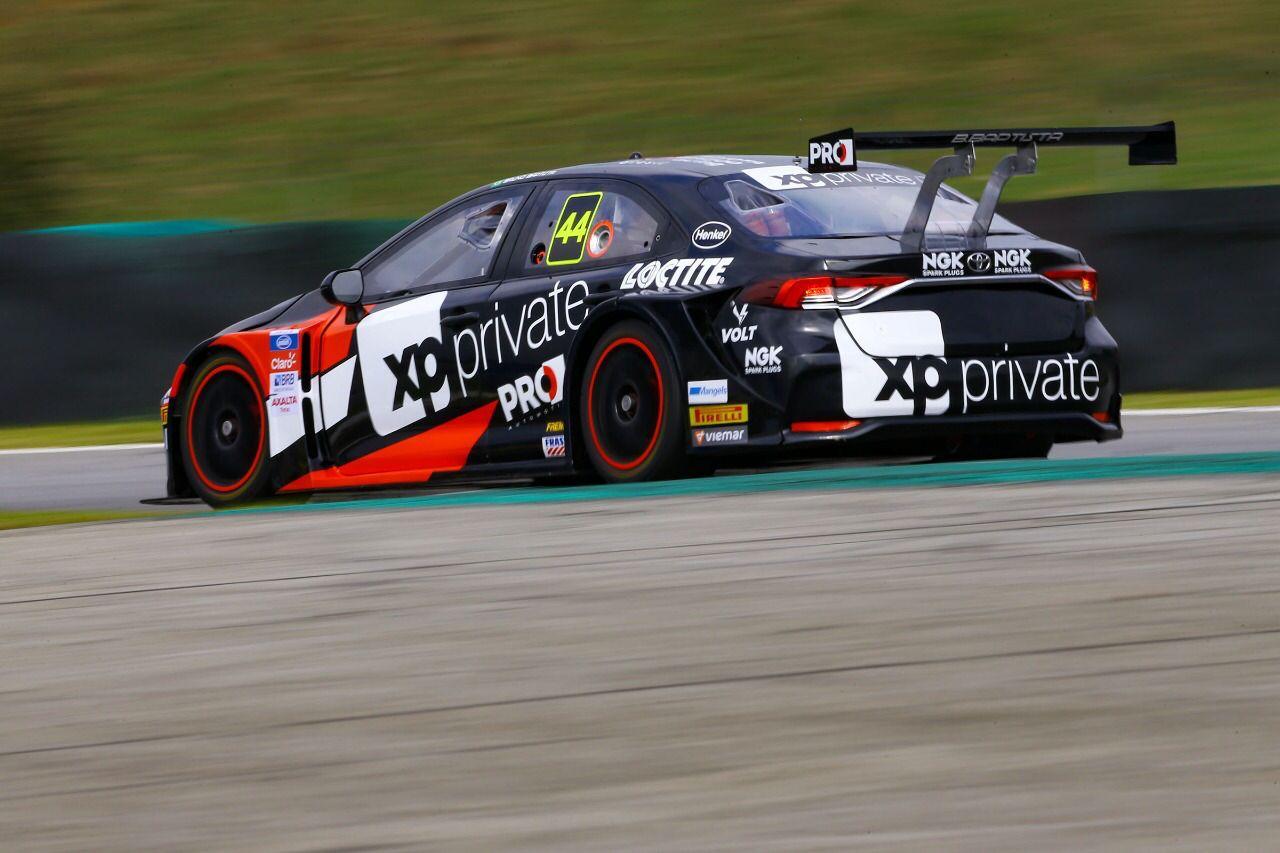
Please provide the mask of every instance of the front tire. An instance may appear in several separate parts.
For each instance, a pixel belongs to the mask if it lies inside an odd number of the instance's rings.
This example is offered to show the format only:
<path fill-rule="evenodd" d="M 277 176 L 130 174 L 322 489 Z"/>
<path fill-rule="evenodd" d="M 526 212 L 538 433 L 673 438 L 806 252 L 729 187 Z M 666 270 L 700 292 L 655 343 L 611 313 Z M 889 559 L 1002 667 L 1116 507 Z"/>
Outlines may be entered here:
<path fill-rule="evenodd" d="M 181 457 L 190 484 L 201 499 L 215 507 L 247 502 L 262 495 L 267 487 L 267 426 L 264 396 L 250 366 L 238 355 L 228 353 L 216 356 L 203 363 L 193 376 L 183 415 Z"/>
<path fill-rule="evenodd" d="M 650 325 L 632 320 L 613 325 L 595 345 L 588 360 L 578 401 L 577 411 L 586 453 L 595 471 L 607 482 L 630 482 L 676 478 L 686 473 L 685 435 L 681 417 L 682 409 L 674 360 L 658 333 Z"/>

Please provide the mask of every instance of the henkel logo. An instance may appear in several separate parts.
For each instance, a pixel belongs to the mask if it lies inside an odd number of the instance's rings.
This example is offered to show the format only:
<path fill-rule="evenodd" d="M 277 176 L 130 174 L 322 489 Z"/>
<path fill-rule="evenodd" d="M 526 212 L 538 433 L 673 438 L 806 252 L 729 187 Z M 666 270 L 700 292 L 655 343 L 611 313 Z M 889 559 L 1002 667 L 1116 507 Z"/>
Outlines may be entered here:
<path fill-rule="evenodd" d="M 812 138 L 809 143 L 809 168 L 811 172 L 837 171 L 856 168 L 856 160 L 852 128 Z"/>
<path fill-rule="evenodd" d="M 775 346 L 762 346 L 749 348 L 745 351 L 744 362 L 744 374 L 765 374 L 778 373 L 782 371 L 781 353 L 783 348 L 780 344 Z"/>
<path fill-rule="evenodd" d="M 925 252 L 922 257 L 922 277 L 930 277 L 962 276 L 965 274 L 964 253 L 960 251 L 936 251 L 934 252 Z"/>
<path fill-rule="evenodd" d="M 372 425 L 379 435 L 387 435 L 445 409 L 452 399 L 452 390 L 446 373 L 447 357 L 439 314 L 447 293 L 437 292 L 370 314 L 357 325 L 356 334 L 359 362 Z"/>
<path fill-rule="evenodd" d="M 706 250 L 715 249 L 727 241 L 731 235 L 731 227 L 725 223 L 717 221 L 704 223 L 693 230 L 692 243 L 695 248 Z"/>
<path fill-rule="evenodd" d="M 998 274 L 1013 274 L 1032 273 L 1032 268 L 1029 249 L 1011 249 L 1007 250 L 995 250 L 993 254 L 994 262 L 994 272 Z"/>
<path fill-rule="evenodd" d="M 731 404 L 729 405 L 705 406 L 691 407 L 689 411 L 691 426 L 712 426 L 724 424 L 745 423 L 748 419 L 748 406 L 744 404 Z"/>
<path fill-rule="evenodd" d="M 298 330 L 291 329 L 287 330 L 277 330 L 268 332 L 271 352 L 285 352 L 298 349 L 299 334 Z"/>
<path fill-rule="evenodd" d="M 532 376 L 521 376 L 509 384 L 500 385 L 497 390 L 499 402 L 505 419 L 510 423 L 518 414 L 527 415 L 549 405 L 562 401 L 565 364 L 565 355 L 559 355 L 547 360 Z"/>

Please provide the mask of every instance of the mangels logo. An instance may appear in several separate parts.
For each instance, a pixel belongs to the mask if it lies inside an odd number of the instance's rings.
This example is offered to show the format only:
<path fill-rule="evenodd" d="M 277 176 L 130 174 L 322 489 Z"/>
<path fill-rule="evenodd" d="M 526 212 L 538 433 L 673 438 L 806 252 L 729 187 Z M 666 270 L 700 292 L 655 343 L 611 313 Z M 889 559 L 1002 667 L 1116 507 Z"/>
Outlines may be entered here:
<path fill-rule="evenodd" d="M 518 377 L 515 381 L 498 387 L 498 399 L 505 419 L 509 423 L 519 415 L 528 415 L 550 405 L 561 402 L 563 395 L 563 385 L 565 366 L 565 355 L 558 355 L 544 362 L 535 375 Z"/>
<path fill-rule="evenodd" d="M 446 372 L 446 355 L 439 310 L 447 294 L 440 291 L 371 314 L 362 320 L 356 330 L 360 367 L 372 425 L 379 435 L 387 435 L 446 408 L 452 400 L 452 393 Z"/>
<path fill-rule="evenodd" d="M 718 247 L 727 241 L 731 235 L 731 229 L 728 224 L 717 221 L 704 223 L 693 230 L 692 243 L 695 248 L 706 250 L 710 250 Z"/>
<path fill-rule="evenodd" d="M 856 169 L 856 156 L 852 128 L 842 130 L 812 138 L 809 143 L 809 171 L 815 173 L 844 171 Z"/>

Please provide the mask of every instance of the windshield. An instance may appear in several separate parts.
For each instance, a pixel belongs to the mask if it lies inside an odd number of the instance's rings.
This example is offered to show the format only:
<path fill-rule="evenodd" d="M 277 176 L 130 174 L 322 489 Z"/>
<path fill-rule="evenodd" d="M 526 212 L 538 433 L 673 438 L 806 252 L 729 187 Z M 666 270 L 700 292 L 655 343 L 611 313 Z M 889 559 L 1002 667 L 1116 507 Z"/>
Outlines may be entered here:
<path fill-rule="evenodd" d="M 796 165 L 744 169 L 741 174 L 711 179 L 703 184 L 702 192 L 746 229 L 760 236 L 783 237 L 832 237 L 898 235 L 903 231 L 923 178 L 920 173 L 868 163 L 857 171 L 813 174 Z M 926 233 L 962 235 L 966 232 L 977 206 L 973 200 L 943 185 L 939 190 Z M 990 233 L 1024 233 L 1015 225 L 997 214 L 993 219 Z"/>

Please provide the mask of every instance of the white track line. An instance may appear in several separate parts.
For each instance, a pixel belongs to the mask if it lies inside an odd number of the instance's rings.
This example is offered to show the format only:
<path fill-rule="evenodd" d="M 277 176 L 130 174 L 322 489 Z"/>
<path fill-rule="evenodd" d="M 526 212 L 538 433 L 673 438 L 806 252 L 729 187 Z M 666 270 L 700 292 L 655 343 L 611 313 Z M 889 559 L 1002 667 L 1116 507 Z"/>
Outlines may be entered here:
<path fill-rule="evenodd" d="M 1122 417 L 1147 416 L 1196 415 L 1234 413 L 1273 413 L 1280 412 L 1280 406 L 1253 406 L 1249 407 L 1213 407 L 1183 408 L 1145 409 L 1122 409 Z"/>
<path fill-rule="evenodd" d="M 50 447 L 8 449 L 0 450 L 0 455 L 22 455 L 106 451 L 152 449 L 164 448 L 162 443 L 133 443 L 131 444 L 118 444 L 91 446 Z"/>

